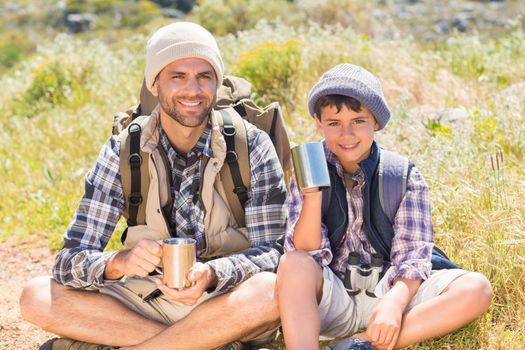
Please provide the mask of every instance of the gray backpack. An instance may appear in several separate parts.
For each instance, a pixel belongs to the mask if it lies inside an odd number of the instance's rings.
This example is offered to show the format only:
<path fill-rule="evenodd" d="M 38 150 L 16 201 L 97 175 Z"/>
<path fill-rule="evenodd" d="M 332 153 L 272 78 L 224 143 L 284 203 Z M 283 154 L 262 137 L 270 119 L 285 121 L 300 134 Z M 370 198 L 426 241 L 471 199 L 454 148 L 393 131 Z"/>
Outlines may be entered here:
<path fill-rule="evenodd" d="M 377 167 L 377 189 L 381 209 L 392 226 L 394 222 L 395 216 L 406 191 L 408 177 L 411 167 L 408 159 L 396 153 L 377 148 L 381 155 Z M 322 218 L 325 223 L 330 216 L 332 218 L 337 217 L 335 224 L 328 227 L 329 231 L 329 238 L 332 249 L 335 251 L 341 247 L 346 237 L 346 229 L 349 224 L 345 185 L 337 179 L 336 171 L 334 165 L 328 164 L 330 170 L 331 184 L 331 188 L 323 190 L 322 203 Z M 335 191 L 335 196 L 331 193 Z M 373 248 L 379 250 L 377 246 Z"/>

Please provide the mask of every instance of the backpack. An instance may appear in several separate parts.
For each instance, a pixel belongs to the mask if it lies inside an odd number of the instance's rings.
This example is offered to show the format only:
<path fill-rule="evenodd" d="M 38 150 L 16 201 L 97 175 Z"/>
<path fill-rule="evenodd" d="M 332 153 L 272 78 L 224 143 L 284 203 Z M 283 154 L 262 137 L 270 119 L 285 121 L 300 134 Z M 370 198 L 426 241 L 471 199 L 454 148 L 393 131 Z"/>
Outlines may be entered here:
<path fill-rule="evenodd" d="M 250 183 L 250 170 L 247 135 L 243 119 L 249 122 L 268 134 L 273 144 L 285 175 L 285 179 L 289 178 L 291 171 L 291 163 L 290 144 L 286 131 L 281 109 L 278 103 L 274 102 L 263 108 L 260 107 L 251 100 L 252 85 L 245 79 L 232 76 L 224 76 L 223 85 L 218 89 L 216 103 L 213 110 L 217 110 L 222 118 L 219 122 L 226 144 L 226 156 L 224 166 L 220 169 L 220 174 L 224 187 L 228 203 L 239 227 L 245 227 L 244 212 L 244 207 L 248 197 L 248 187 Z M 121 144 L 120 153 L 120 170 L 126 205 L 124 215 L 127 219 L 127 226 L 144 225 L 147 194 L 149 187 L 148 155 L 142 154 L 140 147 L 140 126 L 132 121 L 143 115 L 150 115 L 158 103 L 157 98 L 150 93 L 143 82 L 140 95 L 140 104 L 129 109 L 125 112 L 115 113 L 112 134 L 117 135 L 127 127 L 129 134 L 125 144 Z"/>
<path fill-rule="evenodd" d="M 393 225 L 396 213 L 406 192 L 408 177 L 410 168 L 408 159 L 390 151 L 379 149 L 380 154 L 379 161 L 377 168 L 379 201 L 383 212 Z M 345 232 L 348 225 L 348 215 L 346 214 L 344 222 L 340 222 L 341 226 L 329 233 L 329 238 L 331 246 L 334 251 L 340 248 L 345 239 Z M 325 223 L 332 200 L 339 201 L 339 198 L 332 198 L 332 188 L 323 190 L 322 199 L 322 217 Z M 334 166 L 327 164 L 333 169 L 330 173 L 331 177 L 336 176 L 336 171 Z M 337 186 L 338 182 L 331 178 L 332 186 Z M 346 202 L 339 205 L 347 209 Z M 342 190 L 347 191 L 343 188 Z"/>
<path fill-rule="evenodd" d="M 388 234 L 389 229 L 394 223 L 396 214 L 402 200 L 406 193 L 408 177 L 412 166 L 408 159 L 396 153 L 377 148 L 379 152 L 379 162 L 377 166 L 377 194 L 379 198 L 380 208 L 387 220 L 375 228 L 382 232 L 368 232 L 367 236 L 374 249 L 385 258 L 389 260 L 389 253 L 377 235 Z M 332 215 L 342 210 L 337 219 L 329 233 L 329 241 L 333 252 L 337 251 L 342 245 L 346 237 L 346 229 L 348 226 L 348 211 L 345 195 L 344 198 L 338 194 L 343 190 L 346 195 L 346 188 L 338 188 L 343 184 L 332 177 L 338 176 L 333 165 L 328 164 L 329 168 L 332 167 L 332 171 L 329 171 L 331 179 L 332 187 L 323 191 L 322 206 L 322 214 L 323 222 L 327 222 L 328 215 Z M 443 251 L 434 245 L 432 252 L 431 263 L 434 270 L 459 268 L 447 256 Z M 330 207 L 339 209 L 330 211 Z M 365 216 L 363 225 L 367 225 Z M 332 197 L 332 189 L 336 195 Z"/>

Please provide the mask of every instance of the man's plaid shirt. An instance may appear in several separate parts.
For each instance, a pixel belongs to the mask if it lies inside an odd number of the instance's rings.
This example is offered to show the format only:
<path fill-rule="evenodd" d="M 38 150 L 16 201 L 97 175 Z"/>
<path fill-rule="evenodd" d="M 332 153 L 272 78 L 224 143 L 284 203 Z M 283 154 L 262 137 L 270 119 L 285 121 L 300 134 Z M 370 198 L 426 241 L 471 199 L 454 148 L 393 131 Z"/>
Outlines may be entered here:
<path fill-rule="evenodd" d="M 390 256 L 391 264 L 394 268 L 390 269 L 387 277 L 390 287 L 396 278 L 417 279 L 427 279 L 431 270 L 431 257 L 434 237 L 430 206 L 428 189 L 421 174 L 416 167 L 413 167 L 408 178 L 406 193 L 395 216 L 394 227 L 394 234 Z M 370 265 L 371 255 L 376 253 L 363 230 L 363 214 L 365 178 L 363 171 L 360 169 L 351 176 L 355 184 L 350 192 L 346 194 L 348 205 L 348 225 L 345 242 L 335 255 L 330 246 L 327 229 L 324 223 L 321 223 L 321 230 L 322 240 L 320 250 L 309 252 L 321 266 L 329 266 L 340 279 L 344 278 L 349 252 L 360 252 L 362 265 Z M 293 241 L 293 237 L 295 226 L 300 216 L 303 200 L 296 183 L 292 180 L 290 188 L 289 215 L 285 243 L 285 251 L 296 250 Z M 344 170 L 336 157 L 323 142 L 327 162 L 335 166 L 338 174 L 344 182 Z M 391 265 L 385 262 L 384 271 Z"/>
<path fill-rule="evenodd" d="M 71 223 L 64 236 L 64 247 L 58 254 L 53 271 L 54 277 L 58 282 L 75 288 L 98 289 L 112 281 L 104 280 L 104 269 L 107 262 L 115 252 L 104 251 L 124 210 L 124 198 L 119 171 L 119 150 L 120 144 L 118 136 L 113 136 L 104 145 L 93 168 L 86 174 L 85 193 Z M 286 188 L 283 179 L 283 172 L 270 139 L 267 134 L 250 125 L 247 131 L 251 177 L 249 189 L 249 197 L 245 207 L 245 220 L 251 248 L 241 253 L 208 261 L 218 277 L 217 292 L 225 291 L 261 271 L 275 271 L 280 255 L 273 242 L 284 233 L 287 213 L 285 204 Z M 197 257 L 205 248 L 204 229 L 204 209 L 198 196 L 201 174 L 200 163 L 203 156 L 211 156 L 211 125 L 209 121 L 207 127 L 193 149 L 184 157 L 179 155 L 171 145 L 165 133 L 160 129 L 160 144 L 168 156 L 171 167 L 171 191 L 173 198 L 173 207 L 168 220 L 171 236 L 196 238 L 197 244 Z"/>

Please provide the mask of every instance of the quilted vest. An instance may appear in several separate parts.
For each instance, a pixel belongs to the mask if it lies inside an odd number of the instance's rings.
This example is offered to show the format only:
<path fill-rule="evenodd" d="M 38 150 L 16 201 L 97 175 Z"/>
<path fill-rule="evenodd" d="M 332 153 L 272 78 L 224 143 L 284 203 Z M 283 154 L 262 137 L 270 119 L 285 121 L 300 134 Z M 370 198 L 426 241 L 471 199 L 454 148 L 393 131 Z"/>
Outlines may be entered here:
<path fill-rule="evenodd" d="M 394 233 L 393 224 L 395 215 L 390 218 L 383 210 L 380 201 L 378 167 L 380 156 L 396 156 L 390 152 L 379 152 L 379 146 L 374 142 L 369 157 L 361 162 L 360 166 L 363 171 L 365 178 L 363 220 L 363 226 L 366 236 L 378 254 L 382 254 L 384 261 L 390 261 L 390 254 Z M 327 226 L 333 252 L 340 246 L 341 242 L 335 241 L 331 237 L 344 237 L 342 230 L 346 231 L 348 224 L 348 205 L 346 197 L 346 188 L 343 181 L 337 173 L 335 166 L 329 164 L 328 168 L 332 185 L 329 189 L 331 201 L 329 207 L 323 215 L 323 222 Z M 433 270 L 457 268 L 441 250 L 434 246 L 431 259 Z M 401 186 L 401 181 L 393 181 L 393 186 Z M 396 169 L 386 169 L 384 170 L 395 174 Z M 385 196 L 384 201 L 393 200 L 390 196 Z M 414 165 L 409 161 L 409 172 Z M 385 194 L 391 191 L 385 189 Z M 401 173 L 394 176 L 402 176 Z M 392 162 L 385 162 L 386 165 Z"/>

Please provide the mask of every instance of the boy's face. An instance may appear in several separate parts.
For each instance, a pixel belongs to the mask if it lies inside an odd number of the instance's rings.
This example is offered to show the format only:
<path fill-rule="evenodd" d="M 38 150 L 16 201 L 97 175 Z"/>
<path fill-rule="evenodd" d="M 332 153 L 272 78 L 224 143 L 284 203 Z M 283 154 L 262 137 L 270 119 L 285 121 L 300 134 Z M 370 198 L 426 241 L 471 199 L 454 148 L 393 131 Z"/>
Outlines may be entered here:
<path fill-rule="evenodd" d="M 316 115 L 316 121 L 319 132 L 324 136 L 327 146 L 337 157 L 346 172 L 353 173 L 357 171 L 359 167 L 359 162 L 367 158 L 370 153 L 372 143 L 374 139 L 374 132 L 380 127 L 370 110 L 361 104 L 361 111 L 357 112 L 354 111 L 343 104 L 338 113 L 336 106 L 327 106 L 322 108 L 320 118 Z"/>

